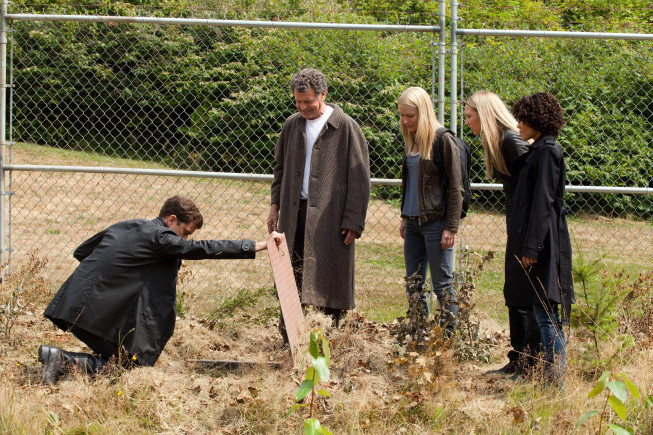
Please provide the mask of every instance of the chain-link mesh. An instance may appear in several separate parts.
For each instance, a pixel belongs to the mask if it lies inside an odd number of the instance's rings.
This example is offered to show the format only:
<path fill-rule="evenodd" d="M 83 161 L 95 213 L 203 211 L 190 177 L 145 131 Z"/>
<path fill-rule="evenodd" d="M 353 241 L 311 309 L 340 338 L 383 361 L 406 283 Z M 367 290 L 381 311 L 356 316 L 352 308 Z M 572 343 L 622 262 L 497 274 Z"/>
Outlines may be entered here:
<path fill-rule="evenodd" d="M 565 111 L 566 124 L 558 139 L 564 151 L 568 182 L 572 186 L 612 186 L 638 188 L 653 187 L 653 40 L 639 41 L 489 36 L 466 36 L 460 40 L 462 100 L 478 90 L 490 90 L 502 97 L 509 107 L 522 96 L 538 92 L 551 92 L 559 99 Z M 571 187 L 565 195 L 565 206 L 569 214 L 574 257 L 589 261 L 600 260 L 610 270 L 624 269 L 633 272 L 651 267 L 653 236 L 650 221 L 653 211 L 653 194 L 634 194 L 576 193 Z M 501 219 L 492 230 L 485 226 L 466 232 L 469 244 L 482 249 L 489 245 L 498 250 L 500 258 L 489 265 L 497 283 L 501 281 L 505 225 Z M 500 213 L 504 209 L 502 192 L 483 191 L 476 194 L 475 206 Z M 480 182 L 485 173 L 483 154 L 479 138 L 473 137 L 468 128 L 463 128 L 464 136 L 473 146 L 476 181 Z M 494 288 L 488 294 L 500 297 Z"/>
<path fill-rule="evenodd" d="M 373 178 L 399 179 L 403 144 L 397 127 L 396 98 L 407 86 L 416 85 L 432 90 L 433 33 L 103 23 L 15 21 L 12 30 L 11 108 L 13 142 L 9 163 L 20 164 L 190 170 L 270 175 L 273 167 L 273 149 L 285 118 L 296 110 L 288 87 L 291 75 L 309 65 L 325 71 L 329 82 L 328 101 L 337 103 L 360 124 L 369 142 Z M 641 186 L 641 180 L 651 177 L 651 41 L 638 43 L 477 37 L 463 40 L 464 95 L 482 88 L 493 90 L 510 102 L 522 95 L 545 89 L 558 94 L 571 119 L 559 140 L 567 152 L 573 143 L 603 160 L 580 161 L 586 154 L 567 155 L 570 183 Z M 266 239 L 265 222 L 269 208 L 269 183 L 128 174 L 15 171 L 11 172 L 11 244 L 13 260 L 19 263 L 32 248 L 48 259 L 54 291 L 76 265 L 71 252 L 81 241 L 118 220 L 155 216 L 164 199 L 178 192 L 195 199 L 208 222 L 196 238 Z M 356 283 L 358 308 L 374 318 L 386 320 L 405 312 L 404 271 L 396 187 L 375 187 L 364 235 L 357 243 Z M 650 265 L 652 234 L 650 222 L 586 217 L 571 222 L 577 247 L 631 269 Z M 242 289 L 272 288 L 271 274 L 264 255 L 253 261 L 209 261 L 185 262 L 183 290 L 205 312 L 217 301 Z M 474 209 L 461 228 L 462 243 L 480 251 L 502 252 L 506 242 L 502 191 L 476 191 Z M 595 216 L 647 216 L 651 195 L 635 197 L 569 194 L 570 210 Z M 624 57 L 616 67 L 624 75 L 619 81 L 588 82 L 588 76 L 604 77 L 607 69 L 584 71 L 582 61 L 608 53 L 612 43 Z M 641 177 L 631 180 L 578 177 L 622 157 L 631 159 Z M 492 262 L 478 284 L 501 316 L 502 257 Z M 606 87 L 622 92 L 619 99 L 606 99 L 599 110 L 581 104 L 587 93 L 602 95 Z M 466 137 L 475 150 L 473 181 L 481 182 L 484 169 L 478 139 Z M 636 53 L 645 54 L 649 67 L 635 68 Z M 569 56 L 578 61 L 563 63 L 560 58 Z M 538 64 L 553 67 L 538 72 Z M 637 125 L 637 137 L 627 128 Z M 604 112 L 616 114 L 605 120 Z M 648 141 L 648 147 L 634 147 Z"/>
<path fill-rule="evenodd" d="M 432 34 L 332 30 L 252 29 L 241 27 L 163 26 L 146 24 L 15 22 L 13 36 L 13 137 L 11 163 L 207 171 L 271 175 L 274 164 L 273 149 L 286 117 L 296 111 L 289 88 L 290 77 L 301 67 L 311 65 L 328 73 L 329 101 L 337 103 L 360 123 L 369 142 L 373 177 L 397 178 L 402 147 L 397 128 L 396 101 L 406 82 L 431 88 Z M 164 199 L 178 192 L 196 200 L 208 224 L 195 236 L 199 238 L 241 238 L 264 239 L 269 202 L 269 184 L 127 175 L 14 172 L 11 234 L 15 260 L 36 247 L 47 257 L 56 283 L 62 282 L 75 266 L 70 252 L 85 238 L 117 221 L 135 217 L 154 217 Z M 366 233 L 358 245 L 357 283 L 359 308 L 388 319 L 403 309 L 403 256 L 397 231 L 398 211 L 380 199 L 371 202 Z M 271 276 L 264 260 L 231 262 L 187 262 L 193 276 L 183 286 L 193 299 L 224 297 L 242 289 L 272 287 Z"/>

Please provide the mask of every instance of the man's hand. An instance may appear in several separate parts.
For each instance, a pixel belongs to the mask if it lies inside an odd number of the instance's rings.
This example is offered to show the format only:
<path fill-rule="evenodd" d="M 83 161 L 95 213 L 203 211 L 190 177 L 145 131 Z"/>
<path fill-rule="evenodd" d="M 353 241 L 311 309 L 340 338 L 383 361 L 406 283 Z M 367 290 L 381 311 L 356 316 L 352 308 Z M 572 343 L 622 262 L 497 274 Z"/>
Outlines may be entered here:
<path fill-rule="evenodd" d="M 522 262 L 524 267 L 527 268 L 531 267 L 532 266 L 536 263 L 537 263 L 537 259 L 535 259 L 528 257 L 522 257 Z"/>
<path fill-rule="evenodd" d="M 453 246 L 454 246 L 456 233 L 449 230 L 444 230 L 442 234 L 441 245 L 443 250 L 447 249 Z"/>
<path fill-rule="evenodd" d="M 407 218 L 402 218 L 399 229 L 400 235 L 402 239 L 405 239 L 405 230 Z"/>
<path fill-rule="evenodd" d="M 271 205 L 267 222 L 268 233 L 272 233 L 273 231 L 277 231 L 278 218 L 279 206 L 278 204 L 271 204 Z"/>
<path fill-rule="evenodd" d="M 273 231 L 271 234 L 275 241 L 278 247 L 281 243 L 282 243 L 285 237 L 284 234 Z M 256 252 L 267 249 L 267 241 L 259 241 L 261 242 L 256 242 L 255 249 Z"/>
<path fill-rule="evenodd" d="M 348 246 L 350 244 L 357 238 L 360 237 L 358 233 L 352 230 L 348 229 L 342 229 L 341 235 L 345 235 L 346 233 L 345 241 L 344 239 L 344 244 Z"/>

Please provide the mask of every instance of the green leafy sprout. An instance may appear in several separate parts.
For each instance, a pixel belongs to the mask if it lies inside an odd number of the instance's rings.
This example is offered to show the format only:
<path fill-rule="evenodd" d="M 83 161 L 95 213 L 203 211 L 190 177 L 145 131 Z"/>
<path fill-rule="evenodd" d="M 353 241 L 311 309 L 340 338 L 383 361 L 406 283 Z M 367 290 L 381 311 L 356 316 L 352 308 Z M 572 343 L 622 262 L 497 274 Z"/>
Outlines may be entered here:
<path fill-rule="evenodd" d="M 316 395 L 331 399 L 330 393 L 324 389 L 316 389 L 316 387 L 321 381 L 328 382 L 330 376 L 330 372 L 329 368 L 331 356 L 328 342 L 321 329 L 317 329 L 310 332 L 310 341 L 308 351 L 310 358 L 311 366 L 306 367 L 306 371 L 304 379 L 295 395 L 296 402 L 292 407 L 286 416 L 287 419 L 295 410 L 308 406 L 310 411 L 309 416 L 304 423 L 304 433 L 308 435 L 315 434 L 320 434 L 329 435 L 333 433 L 321 424 L 319 419 L 313 416 L 314 401 Z M 303 400 L 310 394 L 310 402 L 307 403 Z"/>
<path fill-rule="evenodd" d="M 626 404 L 628 400 L 628 392 L 636 399 L 642 402 L 643 409 L 650 409 L 653 405 L 653 395 L 643 399 L 635 385 L 622 373 L 623 382 L 617 380 L 611 375 L 609 371 L 604 371 L 600 377 L 596 386 L 588 393 L 588 398 L 594 397 L 606 391 L 607 395 L 599 419 L 599 423 L 598 434 L 602 433 L 602 423 L 607 416 L 606 413 L 608 404 L 623 422 L 627 423 L 627 413 Z M 635 434 L 633 429 L 615 424 L 607 424 L 614 434 L 619 435 Z M 590 417 L 599 413 L 599 411 L 593 410 L 585 413 L 577 422 L 575 429 L 577 429 Z M 612 376 L 613 380 L 610 380 Z"/>

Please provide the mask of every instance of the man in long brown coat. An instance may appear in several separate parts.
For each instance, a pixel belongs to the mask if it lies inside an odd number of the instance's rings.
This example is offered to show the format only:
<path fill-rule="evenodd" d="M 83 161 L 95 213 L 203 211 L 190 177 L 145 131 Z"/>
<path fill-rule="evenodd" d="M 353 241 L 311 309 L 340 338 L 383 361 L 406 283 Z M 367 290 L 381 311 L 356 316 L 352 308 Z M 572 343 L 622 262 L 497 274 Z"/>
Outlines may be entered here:
<path fill-rule="evenodd" d="M 367 142 L 358 124 L 336 105 L 325 103 L 327 88 L 325 75 L 314 69 L 304 69 L 292 76 L 291 87 L 298 111 L 286 120 L 275 149 L 276 164 L 271 190 L 271 207 L 267 223 L 269 233 L 276 230 L 285 233 L 302 304 L 318 307 L 338 321 L 343 310 L 354 309 L 354 283 L 355 241 L 363 232 L 370 191 L 370 174 Z"/>

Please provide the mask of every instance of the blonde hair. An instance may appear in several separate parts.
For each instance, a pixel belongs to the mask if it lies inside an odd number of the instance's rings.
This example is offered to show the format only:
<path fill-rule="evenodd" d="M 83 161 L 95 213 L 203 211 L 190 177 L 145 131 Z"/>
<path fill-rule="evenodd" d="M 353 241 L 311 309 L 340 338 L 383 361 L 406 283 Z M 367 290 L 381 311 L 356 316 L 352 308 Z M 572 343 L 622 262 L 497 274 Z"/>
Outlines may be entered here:
<path fill-rule="evenodd" d="M 415 135 L 411 135 L 406 126 L 400 121 L 400 128 L 405 141 L 406 148 L 405 152 L 407 155 L 415 143 L 422 159 L 431 159 L 432 146 L 435 139 L 436 130 L 442 127 L 435 114 L 432 101 L 428 93 L 422 87 L 409 87 L 400 96 L 398 100 L 398 105 L 405 105 L 417 109 L 418 117 L 418 126 Z"/>
<path fill-rule="evenodd" d="M 477 111 L 480 121 L 480 134 L 484 151 L 486 171 L 486 179 L 492 178 L 492 166 L 496 167 L 496 169 L 505 174 L 510 175 L 509 169 L 506 163 L 501 149 L 501 145 L 505 135 L 506 130 L 510 130 L 517 131 L 517 122 L 500 97 L 493 93 L 488 91 L 479 91 L 471 95 L 466 101 L 466 105 Z"/>

